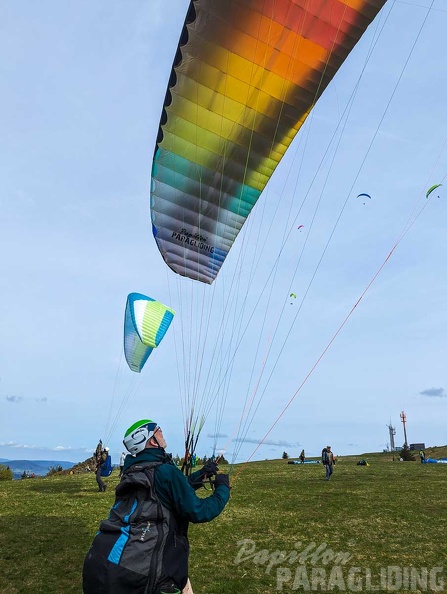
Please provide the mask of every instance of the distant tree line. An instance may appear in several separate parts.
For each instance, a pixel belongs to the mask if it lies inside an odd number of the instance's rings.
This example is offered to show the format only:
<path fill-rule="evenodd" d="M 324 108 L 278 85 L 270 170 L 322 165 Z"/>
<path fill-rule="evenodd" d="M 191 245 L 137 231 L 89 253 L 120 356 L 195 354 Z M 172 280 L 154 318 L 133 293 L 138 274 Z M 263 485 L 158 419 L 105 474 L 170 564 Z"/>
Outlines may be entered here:
<path fill-rule="evenodd" d="M 177 454 L 176 455 L 172 457 L 172 459 L 177 466 L 180 467 L 182 466 L 184 461 L 184 457 Z M 196 466 L 201 466 L 205 464 L 208 460 L 209 458 L 205 455 L 202 457 L 197 457 L 196 460 Z M 229 464 L 229 463 L 223 455 L 221 455 L 218 460 L 218 464 Z"/>

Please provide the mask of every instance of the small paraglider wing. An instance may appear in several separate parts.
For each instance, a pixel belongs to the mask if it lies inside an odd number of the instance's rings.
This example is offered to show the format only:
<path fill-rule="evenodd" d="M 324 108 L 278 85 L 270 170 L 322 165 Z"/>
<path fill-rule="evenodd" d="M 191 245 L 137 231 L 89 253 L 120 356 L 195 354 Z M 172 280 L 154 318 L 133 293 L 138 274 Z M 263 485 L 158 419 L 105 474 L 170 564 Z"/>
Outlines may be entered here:
<path fill-rule="evenodd" d="M 304 225 L 299 225 L 298 228 L 299 231 L 301 229 L 304 228 Z"/>
<path fill-rule="evenodd" d="M 292 297 L 296 299 L 296 294 L 292 293 L 291 292 L 290 297 Z"/>
<path fill-rule="evenodd" d="M 367 198 L 371 199 L 371 196 L 369 194 L 365 193 L 362 193 L 358 195 L 357 198 L 363 197 L 367 197 Z"/>
<path fill-rule="evenodd" d="M 441 186 L 443 185 L 439 183 L 440 184 L 436 184 L 429 188 L 426 193 L 426 198 L 428 198 L 431 193 L 436 189 Z"/>
<path fill-rule="evenodd" d="M 140 373 L 153 349 L 157 347 L 166 333 L 172 321 L 174 315 L 174 311 L 161 303 L 147 296 L 137 293 L 131 293 L 127 299 L 124 324 L 124 349 L 126 360 L 131 370 Z"/>

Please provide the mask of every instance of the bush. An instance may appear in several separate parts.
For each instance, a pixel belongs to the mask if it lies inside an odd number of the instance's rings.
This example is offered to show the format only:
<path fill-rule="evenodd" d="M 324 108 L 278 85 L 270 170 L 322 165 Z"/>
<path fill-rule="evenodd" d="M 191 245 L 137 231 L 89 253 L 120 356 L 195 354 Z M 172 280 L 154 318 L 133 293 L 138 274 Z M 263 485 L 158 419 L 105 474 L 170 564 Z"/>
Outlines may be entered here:
<path fill-rule="evenodd" d="M 63 471 L 63 470 L 62 466 L 58 465 L 50 467 L 49 466 L 48 472 L 46 476 L 50 476 Z"/>
<path fill-rule="evenodd" d="M 0 480 L 12 480 L 13 478 L 13 473 L 9 466 L 0 465 Z"/>

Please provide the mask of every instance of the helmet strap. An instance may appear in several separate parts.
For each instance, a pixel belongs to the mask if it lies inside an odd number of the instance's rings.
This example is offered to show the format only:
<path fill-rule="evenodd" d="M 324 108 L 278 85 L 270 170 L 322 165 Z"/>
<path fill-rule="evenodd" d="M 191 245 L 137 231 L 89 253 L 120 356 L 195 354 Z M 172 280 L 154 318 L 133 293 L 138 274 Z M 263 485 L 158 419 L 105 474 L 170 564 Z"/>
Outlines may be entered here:
<path fill-rule="evenodd" d="M 162 449 L 156 437 L 155 438 L 155 434 L 154 433 L 151 437 L 151 439 L 153 439 L 159 448 Z"/>

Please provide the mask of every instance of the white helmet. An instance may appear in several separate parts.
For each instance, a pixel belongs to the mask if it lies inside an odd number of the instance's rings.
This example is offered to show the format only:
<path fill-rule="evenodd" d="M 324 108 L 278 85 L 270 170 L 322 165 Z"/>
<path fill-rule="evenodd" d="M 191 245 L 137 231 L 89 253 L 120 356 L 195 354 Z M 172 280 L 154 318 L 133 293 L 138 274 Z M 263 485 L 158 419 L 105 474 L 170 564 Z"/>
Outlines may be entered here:
<path fill-rule="evenodd" d="M 123 443 L 127 450 L 134 456 L 144 450 L 147 442 L 153 434 L 158 425 L 151 420 L 145 419 L 133 424 L 126 432 L 124 438 Z"/>

